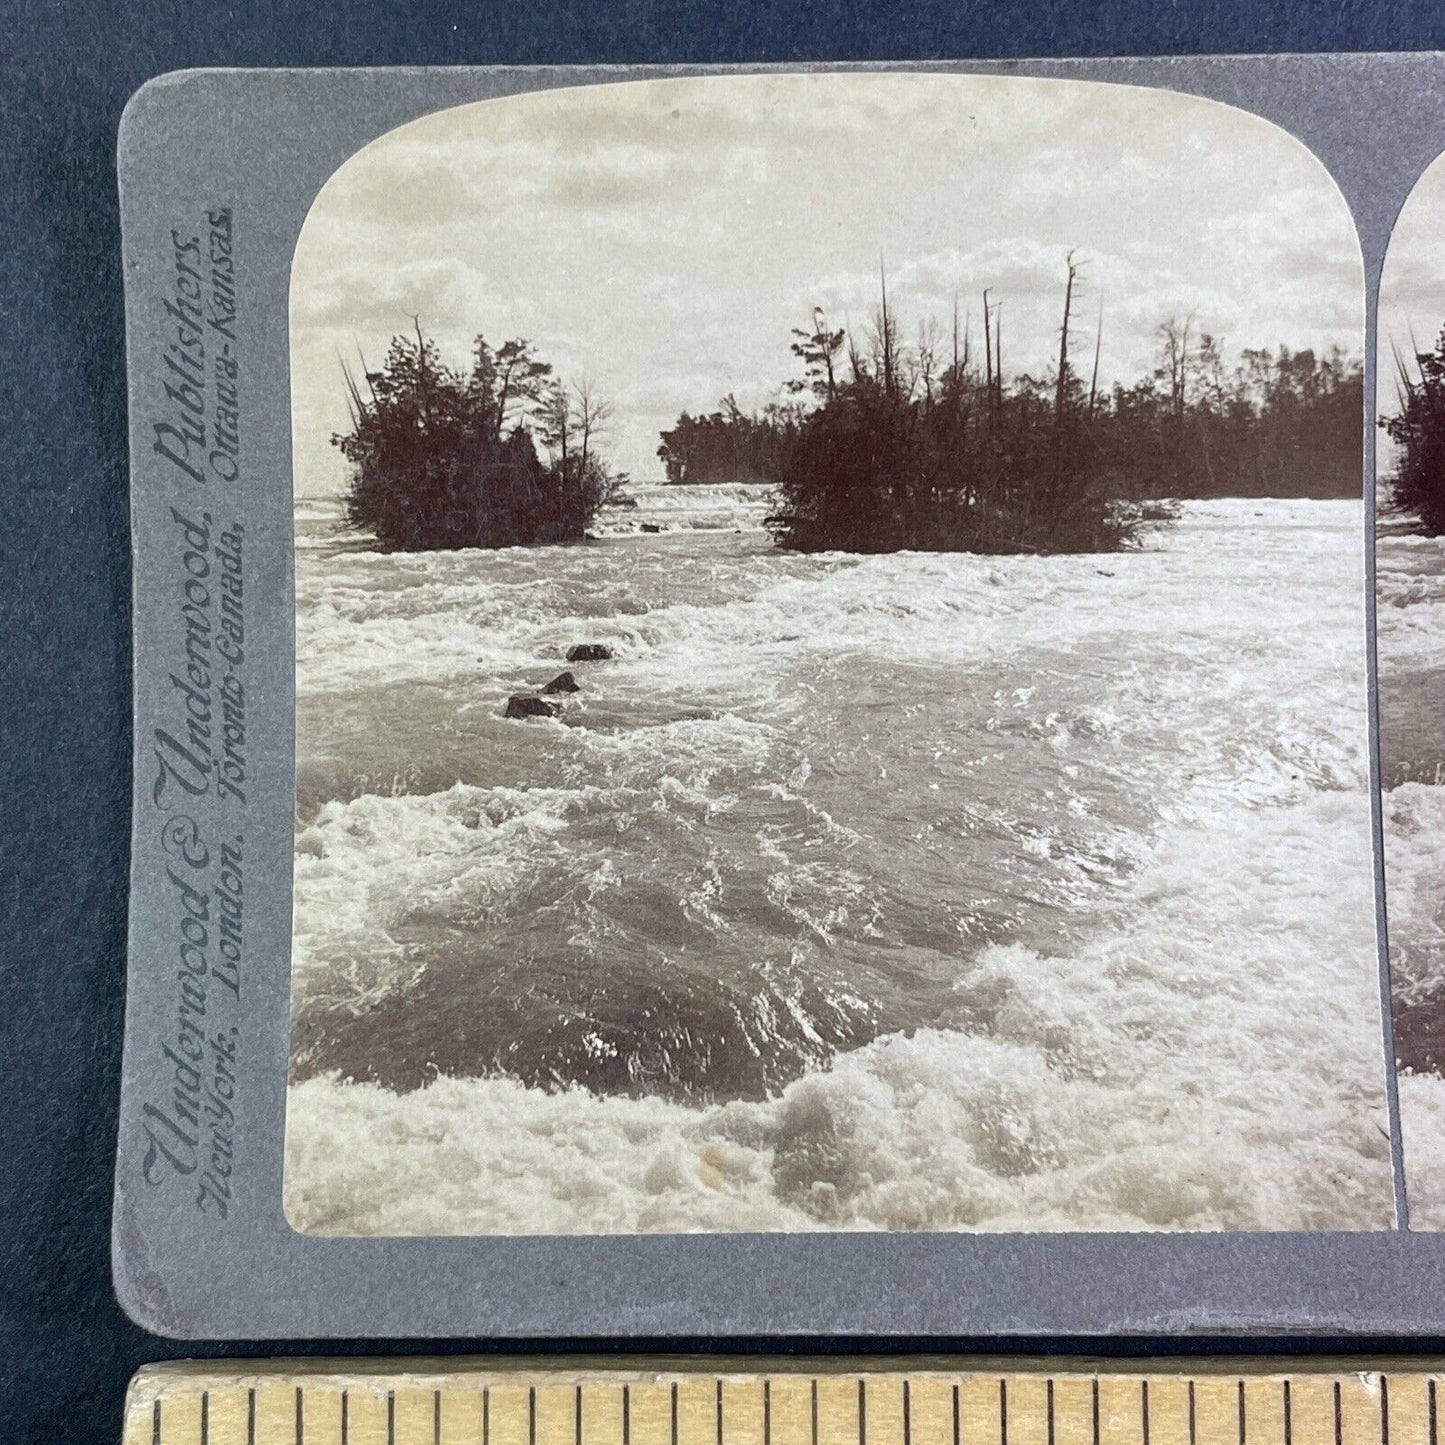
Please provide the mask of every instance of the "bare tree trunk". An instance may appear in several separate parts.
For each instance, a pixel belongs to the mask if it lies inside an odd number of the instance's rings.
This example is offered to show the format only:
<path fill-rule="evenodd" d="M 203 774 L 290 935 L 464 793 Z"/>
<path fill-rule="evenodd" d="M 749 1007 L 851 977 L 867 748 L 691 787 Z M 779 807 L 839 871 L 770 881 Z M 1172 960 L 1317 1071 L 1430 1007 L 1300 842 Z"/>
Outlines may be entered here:
<path fill-rule="evenodd" d="M 1062 492 L 1063 482 L 1064 427 L 1068 380 L 1068 344 L 1072 302 L 1072 293 L 1077 271 L 1071 252 L 1067 261 L 1067 276 L 1063 315 L 1061 328 L 1053 435 L 1053 461 L 1050 485 L 1050 505 L 1056 507 Z"/>
<path fill-rule="evenodd" d="M 1096 343 L 1091 380 L 1088 410 L 1088 419 L 1091 425 L 1094 420 L 1101 347 L 1102 329 L 1103 299 L 1101 294 L 1099 305 L 1099 316 L 1096 328 Z"/>
<path fill-rule="evenodd" d="M 989 399 L 989 404 L 992 409 L 994 392 L 992 334 L 990 319 L 991 310 L 989 299 L 989 289 L 985 288 L 983 292 L 984 320 L 986 355 L 986 389 Z"/>
<path fill-rule="evenodd" d="M 1068 267 L 1062 326 L 1061 326 L 1059 359 L 1056 389 L 1055 426 L 1057 432 L 1062 422 L 1066 400 L 1068 361 L 1068 345 L 1073 286 L 1077 273 L 1071 252 Z"/>
<path fill-rule="evenodd" d="M 886 287 L 886 275 L 883 258 L 880 253 L 881 334 L 882 358 L 885 392 L 891 399 L 895 391 L 895 385 L 892 325 L 889 314 Z"/>
<path fill-rule="evenodd" d="M 427 403 L 427 384 L 425 358 L 425 344 L 419 322 L 419 316 L 414 314 L 413 319 L 417 338 L 418 374 L 418 402 L 423 432 L 427 429 L 429 422 Z"/>
<path fill-rule="evenodd" d="M 1003 398 L 1002 362 L 1001 320 L 1002 302 L 995 305 L 994 366 L 995 402 L 995 415 L 1001 422 Z"/>
<path fill-rule="evenodd" d="M 493 440 L 495 444 L 500 444 L 506 413 L 506 409 L 510 399 L 510 383 L 516 364 L 514 359 L 507 366 L 501 377 L 501 384 L 497 394 L 497 407 Z"/>

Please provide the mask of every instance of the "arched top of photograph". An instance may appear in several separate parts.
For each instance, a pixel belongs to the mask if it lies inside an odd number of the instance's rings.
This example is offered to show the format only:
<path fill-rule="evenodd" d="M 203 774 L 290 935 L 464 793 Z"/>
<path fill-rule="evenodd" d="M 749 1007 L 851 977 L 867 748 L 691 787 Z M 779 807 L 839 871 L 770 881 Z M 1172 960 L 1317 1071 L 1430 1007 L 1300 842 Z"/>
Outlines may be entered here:
<path fill-rule="evenodd" d="M 1377 410 L 1384 435 L 1379 452 L 1380 501 L 1386 520 L 1398 530 L 1436 537 L 1445 535 L 1445 260 L 1439 241 L 1445 226 L 1445 157 L 1440 157 L 1427 169 L 1407 198 L 1393 229 L 1381 276 L 1378 335 Z"/>
<path fill-rule="evenodd" d="M 1363 269 L 1350 211 L 1325 168 L 1302 143 L 1268 121 L 1214 101 L 1151 88 L 1025 77 L 858 72 L 678 78 L 541 91 L 434 112 L 380 137 L 352 156 L 320 190 L 297 241 L 290 292 L 296 498 L 302 509 L 345 521 L 389 551 L 575 542 L 610 531 L 665 529 L 668 514 L 704 503 L 662 487 L 730 483 L 779 546 L 798 551 L 1092 552 L 1133 547 L 1172 519 L 1161 499 L 1219 496 L 1358 496 Z"/>

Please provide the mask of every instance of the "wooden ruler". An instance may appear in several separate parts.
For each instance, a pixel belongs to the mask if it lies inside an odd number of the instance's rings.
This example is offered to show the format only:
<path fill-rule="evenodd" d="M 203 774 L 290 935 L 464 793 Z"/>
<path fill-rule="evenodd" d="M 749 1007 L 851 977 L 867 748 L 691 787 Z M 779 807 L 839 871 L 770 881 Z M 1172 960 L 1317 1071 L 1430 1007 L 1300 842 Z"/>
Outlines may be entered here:
<path fill-rule="evenodd" d="M 132 1383 L 126 1407 L 124 1445 L 1443 1445 L 1437 1438 L 1437 1378 L 1445 1377 L 1445 1361 L 1184 1360 L 1165 1362 L 920 1359 L 791 1360 L 756 1357 L 607 1363 L 565 1360 L 285 1361 L 170 1364 L 144 1368 Z"/>

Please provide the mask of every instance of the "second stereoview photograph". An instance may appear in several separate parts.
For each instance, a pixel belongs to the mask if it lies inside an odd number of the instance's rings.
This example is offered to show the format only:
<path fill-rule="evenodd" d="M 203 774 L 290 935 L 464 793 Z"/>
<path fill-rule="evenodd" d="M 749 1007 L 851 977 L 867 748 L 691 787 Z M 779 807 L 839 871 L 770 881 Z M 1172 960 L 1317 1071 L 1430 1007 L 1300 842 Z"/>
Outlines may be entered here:
<path fill-rule="evenodd" d="M 1364 576 L 1362 261 L 1349 211 L 1322 164 L 1282 129 L 1222 104 L 1146 88 L 995 76 L 855 74 L 706 77 L 549 90 L 431 113 L 366 145 L 322 187 L 297 242 L 290 295 L 296 576 L 296 827 L 286 1214 L 295 1229 L 329 1236 L 775 1231 L 1380 1230 L 1395 1218 L 1376 929 Z"/>
<path fill-rule="evenodd" d="M 1395 1047 L 1411 1228 L 1445 1229 L 1445 263 L 1440 240 L 1445 231 L 1445 161 L 1437 161 L 1419 181 L 1396 222 L 1382 272 L 1379 315 L 1376 568 L 1380 768 Z"/>

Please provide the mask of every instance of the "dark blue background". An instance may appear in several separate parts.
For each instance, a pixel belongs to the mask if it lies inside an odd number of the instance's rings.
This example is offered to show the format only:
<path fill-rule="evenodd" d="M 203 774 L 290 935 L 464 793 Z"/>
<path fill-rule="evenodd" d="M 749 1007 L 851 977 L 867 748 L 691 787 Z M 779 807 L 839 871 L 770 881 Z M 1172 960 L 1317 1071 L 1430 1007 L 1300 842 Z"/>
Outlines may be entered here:
<path fill-rule="evenodd" d="M 1353 0 L 1327 4 L 1098 0 L 1076 3 L 802 3 L 798 1 L 515 0 L 511 3 L 346 4 L 325 15 L 282 0 L 206 6 L 6 0 L 0 8 L 0 645 L 0 1275 L 0 1407 L 11 1441 L 116 1439 L 125 1382 L 140 1363 L 185 1354 L 266 1353 L 266 1344 L 190 1347 L 148 1337 L 124 1319 L 110 1291 L 108 1235 L 123 992 L 130 742 L 125 374 L 114 145 L 126 97 L 148 77 L 177 67 L 862 59 L 1438 48 L 1445 45 L 1445 13 L 1439 5 Z M 419 1352 L 417 1343 L 384 1342 L 367 1351 Z"/>

